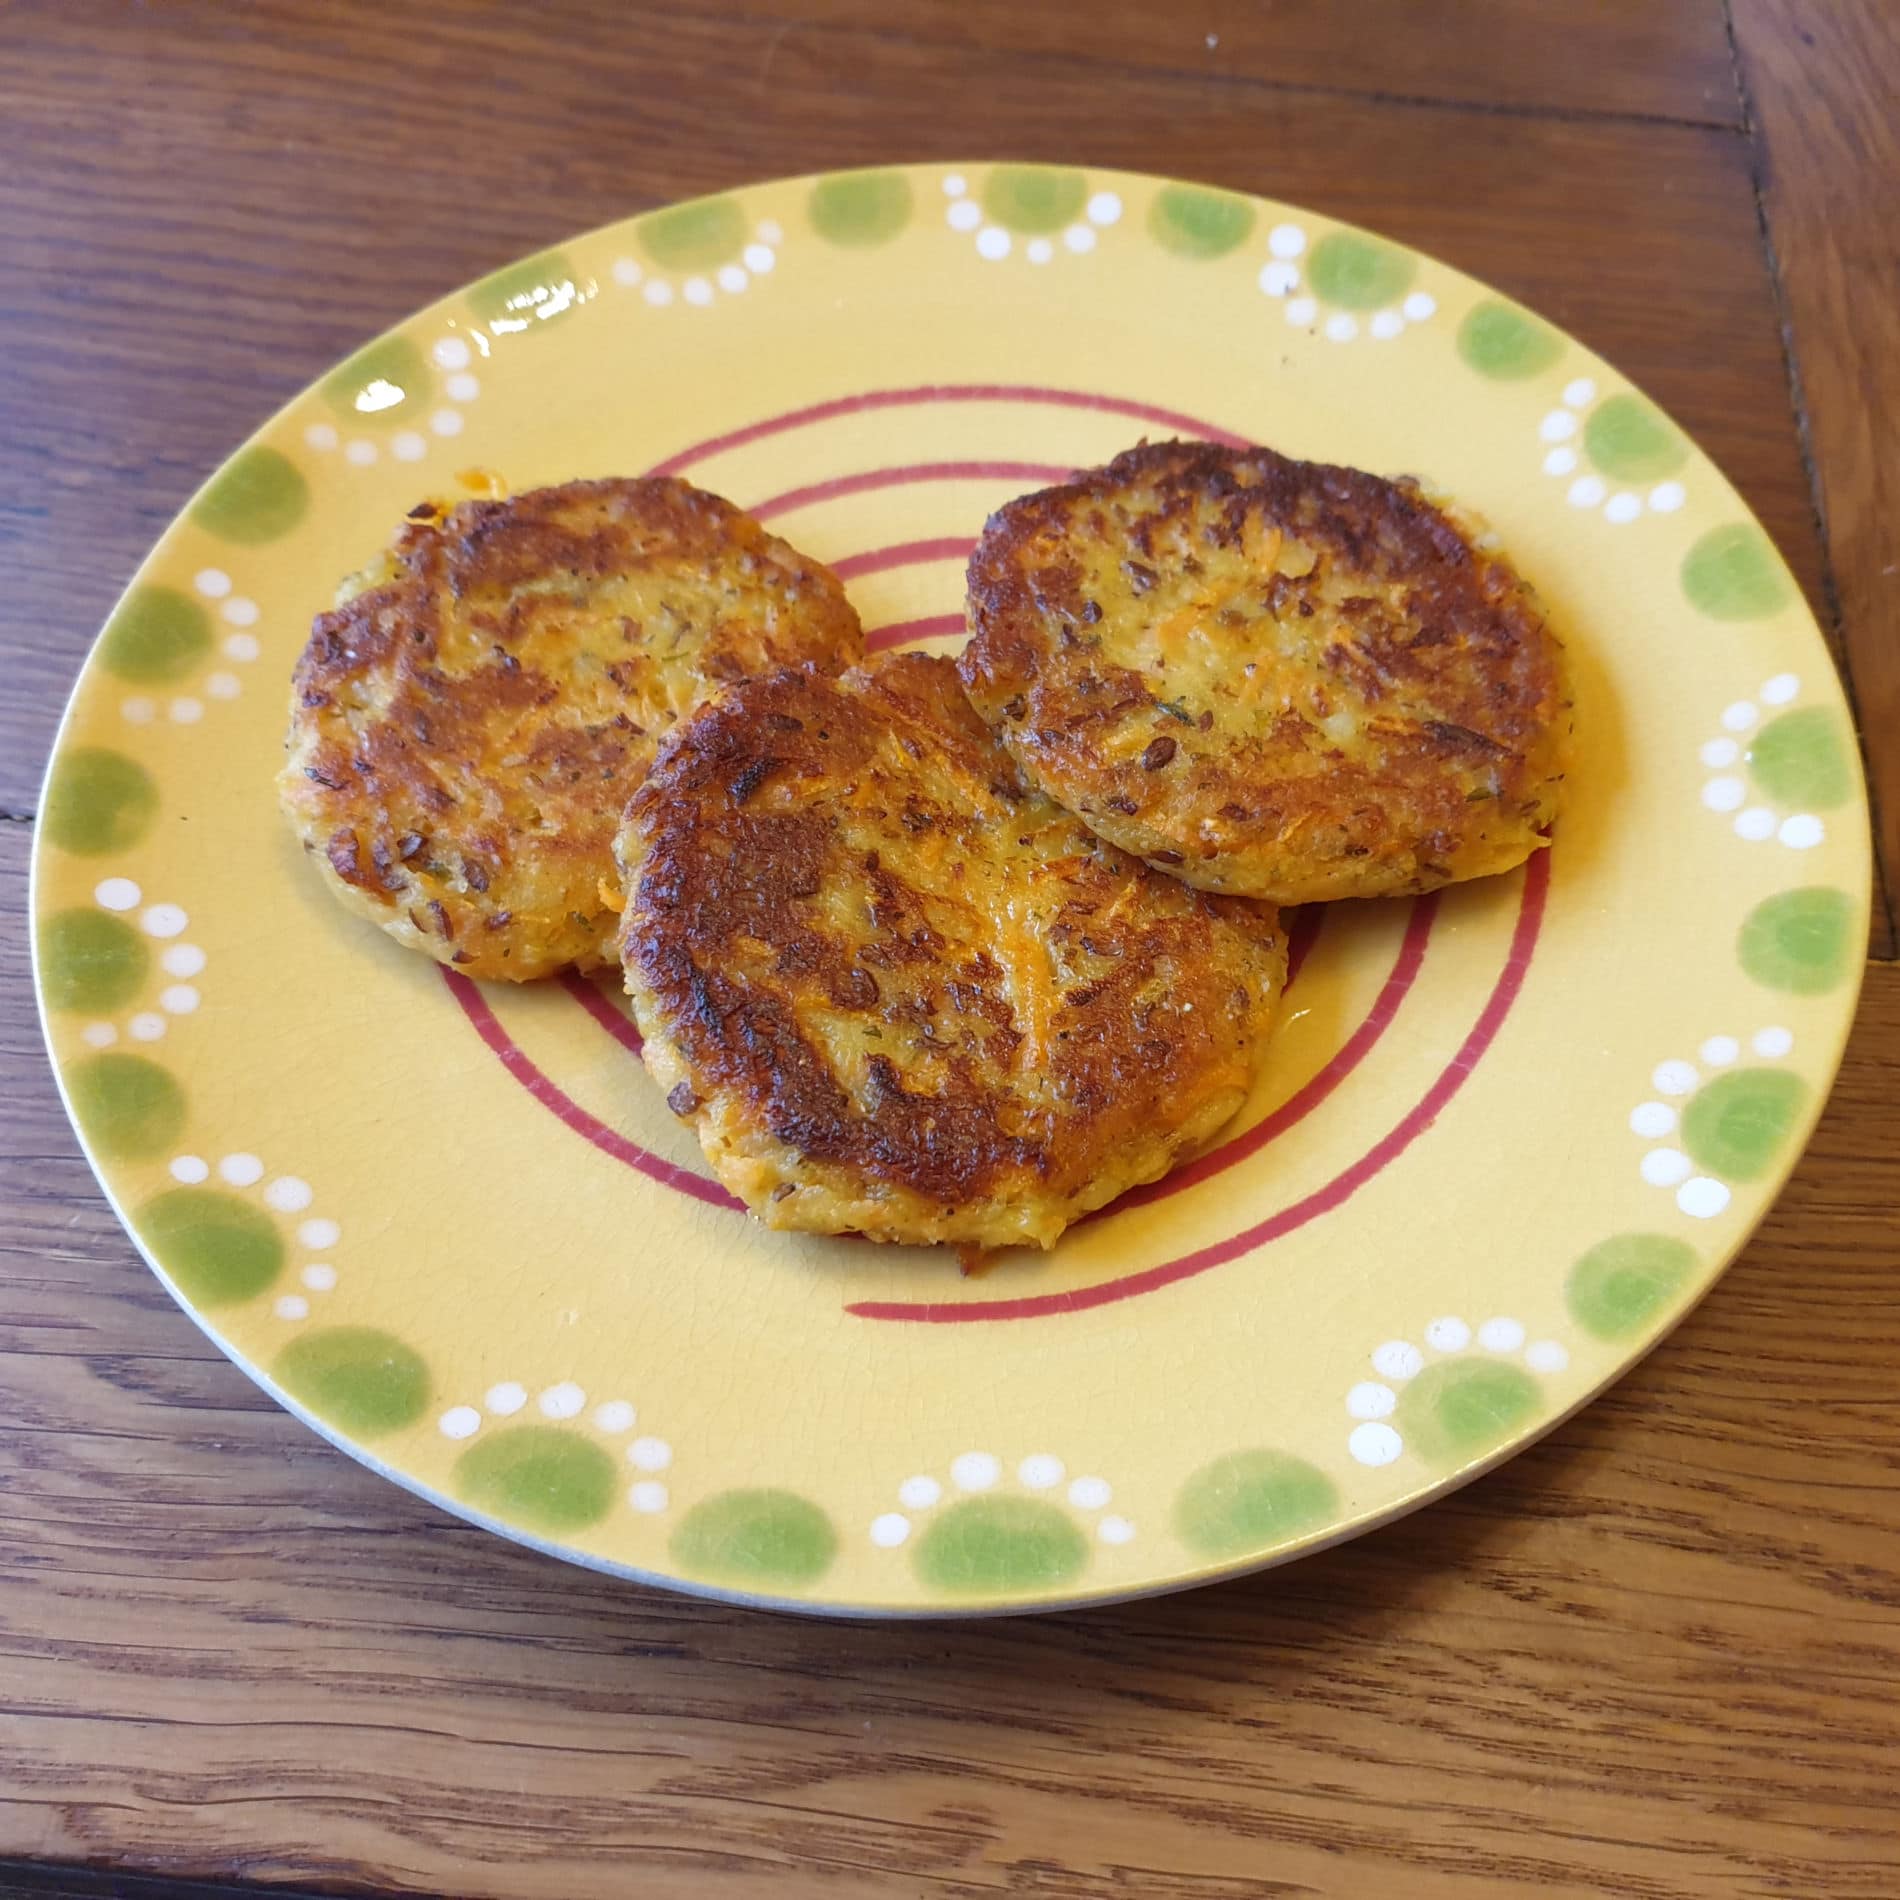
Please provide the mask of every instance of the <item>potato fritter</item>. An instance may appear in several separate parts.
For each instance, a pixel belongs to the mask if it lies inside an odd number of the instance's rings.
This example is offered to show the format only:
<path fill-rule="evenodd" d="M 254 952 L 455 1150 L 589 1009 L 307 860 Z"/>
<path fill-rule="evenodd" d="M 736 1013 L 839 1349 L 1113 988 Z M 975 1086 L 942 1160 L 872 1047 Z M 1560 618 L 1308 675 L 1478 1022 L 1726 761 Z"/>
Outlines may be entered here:
<path fill-rule="evenodd" d="M 1137 448 L 1069 483 L 1018 499 L 991 518 L 969 566 L 970 639 L 959 664 L 970 697 L 1033 782 L 1113 842 L 1198 887 L 1289 903 L 1413 893 L 1514 867 L 1537 848 L 1556 811 L 1569 751 L 1572 708 L 1561 646 L 1530 591 L 1505 561 L 1482 551 L 1411 483 L 1251 450 L 1175 442 Z"/>
<path fill-rule="evenodd" d="M 648 1064 L 674 1112 L 694 1123 L 715 1174 L 771 1227 L 907 1242 L 1051 1245 L 1069 1221 L 1165 1171 L 1234 1115 L 1251 1087 L 1285 966 L 1285 941 L 1270 907 L 1204 895 L 1143 868 L 1026 784 L 967 704 L 950 660 L 902 653 L 836 679 L 789 672 L 726 690 L 668 737 L 617 843 L 629 897 L 620 947 Z"/>
<path fill-rule="evenodd" d="M 332 611 L 319 616 L 294 674 L 288 760 L 279 782 L 283 807 L 338 898 L 403 942 L 476 977 L 524 980 L 613 961 L 613 833 L 664 732 L 722 684 L 794 664 L 850 665 L 862 656 L 862 629 L 836 578 L 726 502 L 675 479 L 581 481 L 501 499 L 414 509 L 381 565 Z"/>

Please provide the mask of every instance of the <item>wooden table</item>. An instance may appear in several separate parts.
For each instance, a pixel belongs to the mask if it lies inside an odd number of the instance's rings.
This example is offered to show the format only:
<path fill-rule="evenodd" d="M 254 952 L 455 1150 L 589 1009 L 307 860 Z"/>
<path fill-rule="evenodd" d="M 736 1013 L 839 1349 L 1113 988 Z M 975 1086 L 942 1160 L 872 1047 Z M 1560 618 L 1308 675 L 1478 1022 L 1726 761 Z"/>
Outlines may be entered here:
<path fill-rule="evenodd" d="M 22 882 L 43 756 L 72 673 L 123 578 L 202 475 L 264 414 L 368 334 L 464 280 L 564 232 L 747 178 L 885 159 L 990 153 L 1172 171 L 1293 199 L 1388 231 L 1523 297 L 1617 362 L 1707 444 L 1788 552 L 1849 672 L 1870 744 L 1889 874 L 1900 872 L 1900 219 L 1900 9 L 1889 0 L 1211 0 L 1028 6 L 1021 0 L 722 0 L 715 11 L 656 4 L 112 4 L 0 3 L 0 548 L 4 548 L 0 1167 L 0 1894 L 362 1891 L 464 1895 L 1345 1896 L 1894 1896 L 1900 1889 L 1900 1289 L 1895 1272 L 1900 978 L 1884 894 L 1860 1024 L 1833 1107 L 1774 1217 L 1700 1312 L 1605 1400 L 1504 1470 L 1416 1519 L 1256 1581 L 1121 1609 L 983 1626 L 832 1627 L 659 1596 L 538 1559 L 444 1518 L 324 1447 L 219 1358 L 144 1270 L 99 1196 L 55 1101 L 27 991 Z"/>

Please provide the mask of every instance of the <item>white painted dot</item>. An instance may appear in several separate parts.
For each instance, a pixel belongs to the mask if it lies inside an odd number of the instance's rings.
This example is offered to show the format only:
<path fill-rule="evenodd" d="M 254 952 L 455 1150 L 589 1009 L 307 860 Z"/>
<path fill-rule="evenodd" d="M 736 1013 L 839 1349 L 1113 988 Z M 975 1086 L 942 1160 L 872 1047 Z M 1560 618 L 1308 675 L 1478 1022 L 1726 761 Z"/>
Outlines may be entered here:
<path fill-rule="evenodd" d="M 1778 1060 L 1788 1055 L 1793 1048 L 1794 1040 L 1792 1033 L 1784 1027 L 1772 1026 L 1759 1030 L 1751 1040 L 1751 1047 L 1756 1054 L 1765 1058 Z"/>
<path fill-rule="evenodd" d="M 1713 768 L 1723 768 L 1735 764 L 1740 755 L 1740 747 L 1736 740 L 1724 737 L 1708 741 L 1700 749 L 1699 757 L 1704 765 Z"/>
<path fill-rule="evenodd" d="M 448 1409 L 438 1420 L 438 1428 L 444 1436 L 454 1440 L 463 1440 L 472 1436 L 480 1429 L 481 1415 L 473 1406 L 459 1405 Z"/>
<path fill-rule="evenodd" d="M 639 1470 L 655 1472 L 669 1468 L 673 1458 L 673 1449 L 667 1441 L 653 1436 L 642 1436 L 632 1441 L 627 1452 L 628 1460 Z"/>
<path fill-rule="evenodd" d="M 1651 510 L 1660 513 L 1670 513 L 1679 510 L 1686 500 L 1686 493 L 1681 483 L 1670 481 L 1659 484 L 1650 491 L 1647 504 Z"/>
<path fill-rule="evenodd" d="M 246 1152 L 236 1152 L 223 1156 L 218 1164 L 218 1173 L 226 1182 L 239 1187 L 247 1187 L 255 1184 L 264 1174 L 264 1164 L 257 1155 Z"/>
<path fill-rule="evenodd" d="M 1741 779 L 1730 776 L 1719 776 L 1706 781 L 1701 792 L 1701 801 L 1707 809 L 1718 812 L 1731 812 L 1741 808 L 1746 796 L 1746 787 Z"/>
<path fill-rule="evenodd" d="M 1294 264 L 1276 259 L 1264 265 L 1258 275 L 1259 288 L 1266 294 L 1277 297 L 1286 296 L 1299 286 L 1300 272 Z"/>
<path fill-rule="evenodd" d="M 1576 434 L 1577 424 L 1575 416 L 1564 410 L 1553 410 L 1545 415 L 1539 426 L 1539 437 L 1548 442 L 1558 442 L 1567 440 Z"/>
<path fill-rule="evenodd" d="M 1380 340 L 1389 340 L 1401 334 L 1405 326 L 1405 320 L 1397 311 L 1383 310 L 1376 313 L 1369 321 L 1368 328 L 1371 336 Z"/>
<path fill-rule="evenodd" d="M 669 1502 L 669 1494 L 666 1486 L 661 1482 L 649 1479 L 640 1481 L 631 1486 L 628 1495 L 629 1504 L 637 1512 L 644 1514 L 657 1514 L 666 1510 Z"/>
<path fill-rule="evenodd" d="M 1736 1060 L 1740 1052 L 1740 1045 L 1736 1039 L 1726 1036 L 1715 1036 L 1704 1041 L 1700 1048 L 1699 1053 L 1703 1060 L 1712 1066 L 1727 1066 Z"/>
<path fill-rule="evenodd" d="M 193 1185 L 201 1183 L 207 1179 L 210 1171 L 207 1163 L 202 1157 L 195 1155 L 181 1155 L 172 1160 L 169 1171 L 174 1179 L 184 1184 Z"/>
<path fill-rule="evenodd" d="M 1515 1352 L 1525 1342 L 1526 1328 L 1514 1318 L 1499 1316 L 1487 1320 L 1479 1327 L 1477 1336 L 1480 1345 L 1486 1350 L 1499 1353 Z"/>
<path fill-rule="evenodd" d="M 542 1414 L 551 1420 L 565 1420 L 579 1416 L 585 1405 L 586 1395 L 583 1388 L 571 1381 L 563 1381 L 545 1389 L 539 1396 L 538 1405 Z"/>
<path fill-rule="evenodd" d="M 610 271 L 616 283 L 626 288 L 636 287 L 642 280 L 645 273 L 638 262 L 628 257 L 622 257 L 614 261 Z"/>
<path fill-rule="evenodd" d="M 900 1512 L 883 1513 L 873 1520 L 870 1526 L 870 1539 L 875 1546 L 887 1549 L 899 1547 L 908 1539 L 911 1529 L 910 1520 Z"/>
<path fill-rule="evenodd" d="M 196 591 L 208 599 L 221 599 L 230 593 L 233 585 L 230 575 L 215 567 L 208 567 L 199 571 L 194 577 L 193 585 Z"/>
<path fill-rule="evenodd" d="M 593 1416 L 596 1427 L 605 1434 L 618 1435 L 630 1430 L 636 1422 L 636 1409 L 630 1402 L 623 1400 L 611 1400 L 597 1407 Z"/>
<path fill-rule="evenodd" d="M 1624 524 L 1636 520 L 1643 511 L 1642 501 L 1636 494 L 1628 492 L 1620 492 L 1611 496 L 1604 508 L 1605 518 L 1613 523 Z"/>
<path fill-rule="evenodd" d="M 180 696 L 172 700 L 167 708 L 169 718 L 175 723 L 182 725 L 193 725 L 202 719 L 204 708 L 201 701 L 191 696 Z"/>
<path fill-rule="evenodd" d="M 898 1489 L 899 1501 L 909 1509 L 923 1510 L 934 1506 L 941 1498 L 941 1486 L 935 1478 L 927 1475 L 916 1475 L 903 1480 Z"/>
<path fill-rule="evenodd" d="M 464 427 L 464 419 L 459 411 L 444 408 L 437 411 L 430 417 L 430 428 L 437 436 L 450 437 L 460 434 Z"/>
<path fill-rule="evenodd" d="M 166 1032 L 167 1026 L 164 1016 L 151 1012 L 143 1012 L 132 1017 L 127 1025 L 130 1035 L 136 1040 L 149 1042 L 161 1039 Z"/>
<path fill-rule="evenodd" d="M 161 903 L 150 906 L 141 914 L 141 926 L 147 934 L 160 939 L 167 939 L 178 936 L 187 927 L 188 917 L 182 908 L 174 904 Z"/>
<path fill-rule="evenodd" d="M 252 662 L 259 656 L 260 645 L 256 637 L 248 633 L 238 632 L 230 635 L 223 641 L 223 651 L 228 658 L 241 662 Z"/>
<path fill-rule="evenodd" d="M 450 336 L 438 340 L 433 347 L 432 354 L 436 366 L 448 371 L 458 371 L 466 368 L 471 360 L 471 354 L 468 343 L 460 336 Z M 614 273 L 619 276 L 619 265 Z"/>
<path fill-rule="evenodd" d="M 1423 1355 L 1417 1347 L 1408 1341 L 1394 1340 L 1382 1344 L 1371 1353 L 1371 1364 L 1385 1379 L 1405 1382 L 1416 1376 L 1423 1368 Z"/>
<path fill-rule="evenodd" d="M 110 1022 L 100 1021 L 88 1024 L 81 1032 L 82 1040 L 95 1049 L 112 1046 L 118 1039 L 118 1029 Z"/>
<path fill-rule="evenodd" d="M 313 1251 L 326 1251 L 335 1246 L 340 1238 L 340 1229 L 338 1223 L 329 1218 L 314 1218 L 301 1223 L 297 1231 L 297 1237 L 303 1246 Z"/>
<path fill-rule="evenodd" d="M 1790 673 L 1784 673 L 1775 676 L 1764 683 L 1758 695 L 1763 704 L 1780 705 L 1789 703 L 1799 694 L 1800 682 L 1797 676 Z"/>
<path fill-rule="evenodd" d="M 1426 1327 L 1426 1341 L 1434 1350 L 1442 1353 L 1461 1351 L 1469 1344 L 1471 1336 L 1470 1328 L 1462 1319 L 1454 1316 L 1446 1316 L 1434 1320 Z"/>
<path fill-rule="evenodd" d="M 1120 1546 L 1129 1543 L 1135 1537 L 1135 1526 L 1131 1521 L 1117 1514 L 1108 1514 L 1100 1519 L 1096 1528 L 1096 1534 L 1100 1541 L 1113 1546 Z"/>
<path fill-rule="evenodd" d="M 1693 1091 L 1700 1080 L 1697 1070 L 1688 1061 L 1671 1059 L 1660 1063 L 1652 1073 L 1652 1083 L 1659 1093 L 1669 1096 L 1684 1096 Z"/>
<path fill-rule="evenodd" d="M 754 244 L 746 247 L 743 253 L 743 261 L 747 269 L 755 276 L 767 274 L 772 270 L 776 261 L 775 253 L 763 244 Z"/>
<path fill-rule="evenodd" d="M 1268 237 L 1268 249 L 1274 257 L 1282 259 L 1296 259 L 1306 250 L 1307 239 L 1302 227 L 1289 223 L 1283 223 L 1273 228 Z"/>
<path fill-rule="evenodd" d="M 954 1459 L 950 1468 L 952 1481 L 963 1491 L 980 1491 L 989 1489 L 997 1482 L 1000 1475 L 1000 1462 L 990 1453 L 973 1451 L 961 1454 Z"/>
<path fill-rule="evenodd" d="M 1068 1500 L 1079 1509 L 1094 1511 L 1102 1509 L 1111 1501 L 1112 1491 L 1107 1481 L 1097 1476 L 1083 1476 L 1072 1480 L 1067 1489 Z"/>
<path fill-rule="evenodd" d="M 1376 1419 L 1390 1416 L 1396 1405 L 1396 1395 L 1391 1387 L 1379 1382 L 1368 1381 L 1355 1384 L 1347 1394 L 1346 1408 L 1350 1416 L 1357 1419 Z"/>
<path fill-rule="evenodd" d="M 716 274 L 716 281 L 720 289 L 729 294 L 737 294 L 746 291 L 750 281 L 749 275 L 743 267 L 735 264 L 728 264 L 721 267 Z"/>
<path fill-rule="evenodd" d="M 121 714 L 127 721 L 136 725 L 150 724 L 156 716 L 156 706 L 154 701 L 148 697 L 135 695 L 126 699 L 121 705 Z"/>
<path fill-rule="evenodd" d="M 1414 291 L 1405 298 L 1401 307 L 1404 318 L 1410 322 L 1417 323 L 1429 320 L 1437 311 L 1436 299 L 1427 292 Z"/>
<path fill-rule="evenodd" d="M 651 279 L 643 287 L 642 295 L 649 304 L 655 307 L 662 307 L 673 303 L 674 293 L 671 284 L 662 279 Z"/>
<path fill-rule="evenodd" d="M 180 983 L 168 986 L 161 992 L 159 999 L 161 1008 L 170 1015 L 184 1015 L 193 1013 L 199 1008 L 201 1000 L 200 992 L 193 985 Z"/>
<path fill-rule="evenodd" d="M 324 1293 L 334 1290 L 337 1283 L 337 1274 L 334 1267 L 326 1263 L 312 1263 L 302 1268 L 300 1276 L 302 1283 L 313 1292 Z"/>
<path fill-rule="evenodd" d="M 959 231 L 972 231 L 982 224 L 983 218 L 981 206 L 973 200 L 963 199 L 951 204 L 946 210 L 946 220 L 950 227 Z"/>
<path fill-rule="evenodd" d="M 1777 834 L 1783 846 L 1800 850 L 1810 849 L 1822 843 L 1825 836 L 1825 827 L 1820 817 L 1810 814 L 1796 814 L 1785 819 L 1780 826 Z"/>
<path fill-rule="evenodd" d="M 315 422 L 304 430 L 304 440 L 307 446 L 319 452 L 328 452 L 336 447 L 339 439 L 338 432 L 334 426 L 327 422 Z"/>
<path fill-rule="evenodd" d="M 1311 325 L 1317 316 L 1318 304 L 1312 296 L 1299 296 L 1289 300 L 1285 306 L 1285 315 L 1288 323 L 1296 327 L 1305 327 Z"/>
<path fill-rule="evenodd" d="M 1773 812 L 1761 807 L 1751 807 L 1738 815 L 1734 822 L 1734 829 L 1738 836 L 1750 841 L 1762 841 L 1772 836 L 1776 828 L 1776 820 Z"/>
<path fill-rule="evenodd" d="M 1759 715 L 1755 705 L 1747 701 L 1737 701 L 1727 707 L 1721 717 L 1723 727 L 1732 732 L 1744 732 L 1755 724 Z"/>
<path fill-rule="evenodd" d="M 399 461 L 412 462 L 422 459 L 427 453 L 427 439 L 415 430 L 405 430 L 398 433 L 392 440 L 391 446 L 392 452 Z"/>
<path fill-rule="evenodd" d="M 1560 477 L 1573 473 L 1577 467 L 1579 459 L 1576 450 L 1567 446 L 1558 446 L 1550 450 L 1544 457 L 1542 466 L 1547 476 Z"/>
<path fill-rule="evenodd" d="M 280 1297 L 275 1303 L 274 1311 L 280 1319 L 294 1321 L 301 1320 L 307 1317 L 310 1310 L 308 1300 L 300 1295 L 291 1294 Z"/>
<path fill-rule="evenodd" d="M 962 197 L 967 191 L 967 180 L 961 173 L 946 174 L 941 182 L 944 193 L 951 197 Z"/>
<path fill-rule="evenodd" d="M 1633 1133 L 1646 1139 L 1659 1139 L 1673 1132 L 1678 1120 L 1676 1111 L 1664 1103 L 1652 1101 L 1639 1104 L 1630 1114 L 1629 1125 Z"/>
<path fill-rule="evenodd" d="M 682 295 L 686 302 L 695 306 L 704 306 L 713 302 L 713 285 L 704 277 L 695 275 L 686 279 L 682 287 Z"/>
<path fill-rule="evenodd" d="M 977 235 L 976 248 L 980 256 L 993 261 L 1000 260 L 1008 256 L 1011 248 L 1011 238 L 1007 231 L 997 226 L 985 226 Z"/>
<path fill-rule="evenodd" d="M 378 449 L 376 444 L 366 438 L 359 437 L 351 440 L 346 446 L 344 452 L 347 461 L 356 466 L 371 466 L 378 460 Z"/>
<path fill-rule="evenodd" d="M 247 628 L 256 625 L 261 616 L 261 611 L 255 600 L 245 596 L 233 596 L 223 602 L 219 610 L 221 618 L 230 626 Z"/>
<path fill-rule="evenodd" d="M 265 1189 L 264 1198 L 267 1204 L 278 1211 L 289 1213 L 303 1212 L 313 1200 L 313 1191 L 308 1182 L 298 1177 L 283 1175 L 273 1179 Z"/>
<path fill-rule="evenodd" d="M 520 1382 L 506 1381 L 491 1386 L 484 1397 L 484 1405 L 490 1413 L 499 1416 L 511 1416 L 521 1410 L 527 1401 L 527 1394 Z"/>
<path fill-rule="evenodd" d="M 1358 336 L 1358 321 L 1348 313 L 1338 312 L 1329 317 L 1324 327 L 1324 334 L 1331 340 L 1338 342 L 1350 342 Z"/>
<path fill-rule="evenodd" d="M 1403 1440 L 1394 1428 L 1382 1422 L 1367 1422 L 1354 1427 L 1348 1440 L 1349 1453 L 1359 1463 L 1374 1467 L 1386 1465 L 1398 1458 L 1403 1450 Z"/>
<path fill-rule="evenodd" d="M 225 671 L 211 673 L 205 683 L 206 691 L 215 699 L 227 701 L 237 698 L 241 692 L 241 683 L 236 675 Z"/>
<path fill-rule="evenodd" d="M 1099 227 L 1113 226 L 1123 216 L 1123 204 L 1119 195 L 1111 191 L 1103 191 L 1092 196 L 1087 205 L 1086 214 L 1090 222 Z"/>
<path fill-rule="evenodd" d="M 1017 1475 L 1024 1486 L 1031 1489 L 1048 1489 L 1060 1483 L 1065 1475 L 1065 1468 L 1061 1459 L 1049 1454 L 1034 1454 L 1021 1461 Z"/>
<path fill-rule="evenodd" d="M 1064 245 L 1073 253 L 1082 254 L 1094 250 L 1097 241 L 1096 232 L 1084 223 L 1068 226 L 1064 233 Z"/>
<path fill-rule="evenodd" d="M 1676 1198 L 1679 1209 L 1693 1218 L 1707 1219 L 1716 1217 L 1730 1205 L 1731 1193 L 1727 1186 L 1711 1178 L 1699 1176 L 1686 1182 L 1678 1189 Z"/>
<path fill-rule="evenodd" d="M 1047 237 L 1034 237 L 1025 245 L 1025 255 L 1031 264 L 1045 264 L 1051 261 L 1054 255 L 1054 247 Z"/>
<path fill-rule="evenodd" d="M 1606 491 L 1606 483 L 1592 473 L 1576 477 L 1567 491 L 1567 498 L 1572 505 L 1583 508 L 1594 508 L 1603 501 Z"/>
<path fill-rule="evenodd" d="M 1563 402 L 1573 408 L 1580 409 L 1588 406 L 1596 397 L 1596 384 L 1588 377 L 1576 379 L 1567 384 L 1563 392 Z"/>
<path fill-rule="evenodd" d="M 768 218 L 760 222 L 756 228 L 756 234 L 763 243 L 770 246 L 777 246 L 782 242 L 784 234 L 782 228 L 776 220 Z"/>
<path fill-rule="evenodd" d="M 1562 1372 L 1569 1364 L 1568 1350 L 1558 1341 L 1546 1339 L 1533 1342 L 1526 1347 L 1524 1355 L 1526 1366 L 1540 1374 Z"/>

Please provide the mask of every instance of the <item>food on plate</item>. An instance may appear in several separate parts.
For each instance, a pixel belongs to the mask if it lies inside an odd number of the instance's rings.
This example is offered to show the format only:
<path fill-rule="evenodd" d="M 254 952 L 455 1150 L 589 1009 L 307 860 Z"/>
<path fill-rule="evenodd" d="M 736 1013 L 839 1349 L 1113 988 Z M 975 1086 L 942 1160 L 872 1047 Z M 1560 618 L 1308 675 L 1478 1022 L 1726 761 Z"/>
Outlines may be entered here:
<path fill-rule="evenodd" d="M 895 1241 L 1051 1245 L 1069 1222 L 1166 1169 L 1226 1123 L 1249 1095 L 1285 972 L 1285 940 L 1271 907 L 1206 895 L 1141 866 L 1027 784 L 967 703 L 951 660 L 907 652 L 837 677 L 793 671 L 732 686 L 672 732 L 631 805 L 617 847 L 628 895 L 620 948 L 648 1065 L 674 1113 L 695 1126 L 715 1175 L 770 1226 Z"/>
<path fill-rule="evenodd" d="M 1527 585 L 1412 483 L 1247 449 L 1180 442 L 1139 446 L 1100 469 L 1010 503 L 990 520 L 969 565 L 969 640 L 959 664 L 972 701 L 1032 781 L 1114 843 L 1198 887 L 1288 903 L 1415 893 L 1514 867 L 1538 847 L 1557 810 L 1571 739 L 1571 699 L 1562 647 Z"/>
<path fill-rule="evenodd" d="M 725 501 L 674 479 L 577 481 L 516 496 L 413 509 L 380 564 L 348 584 L 336 608 L 319 616 L 294 674 L 287 762 L 278 781 L 284 810 L 337 898 L 405 944 L 476 977 L 525 980 L 614 960 L 612 835 L 663 734 L 721 685 L 797 663 L 844 667 L 862 657 L 862 629 L 835 576 Z"/>

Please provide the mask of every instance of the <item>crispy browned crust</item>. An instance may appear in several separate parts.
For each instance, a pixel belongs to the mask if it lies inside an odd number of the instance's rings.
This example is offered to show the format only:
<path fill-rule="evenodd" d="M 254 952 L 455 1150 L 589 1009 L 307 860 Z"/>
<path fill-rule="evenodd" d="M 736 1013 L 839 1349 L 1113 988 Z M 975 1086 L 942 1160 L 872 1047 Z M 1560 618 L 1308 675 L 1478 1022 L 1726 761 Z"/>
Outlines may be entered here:
<path fill-rule="evenodd" d="M 381 577 L 317 620 L 294 675 L 287 763 L 279 781 L 283 807 L 335 894 L 404 942 L 477 977 L 522 980 L 610 961 L 616 920 L 600 889 L 613 887 L 612 837 L 663 733 L 721 684 L 797 662 L 847 666 L 862 655 L 861 627 L 836 578 L 726 502 L 672 478 L 572 482 L 502 500 L 418 507 L 398 533 Z"/>
<path fill-rule="evenodd" d="M 959 663 L 970 697 L 1032 779 L 1108 839 L 1199 886 L 1291 903 L 1422 891 L 1521 863 L 1554 817 L 1568 756 L 1572 712 L 1562 649 L 1531 592 L 1503 559 L 1485 553 L 1413 484 L 1250 449 L 1170 442 L 1136 449 L 1070 483 L 1015 500 L 991 519 L 969 565 L 970 638 Z"/>
<path fill-rule="evenodd" d="M 629 897 L 620 947 L 649 1065 L 676 1113 L 693 1120 L 717 1175 L 771 1225 L 892 1240 L 1051 1244 L 1068 1220 L 1165 1169 L 1234 1114 L 1249 1090 L 1284 967 L 1284 941 L 1270 908 L 1204 896 L 1138 865 L 1025 784 L 968 705 L 950 661 L 906 653 L 834 679 L 789 672 L 729 689 L 672 734 L 631 807 L 618 845 Z"/>

